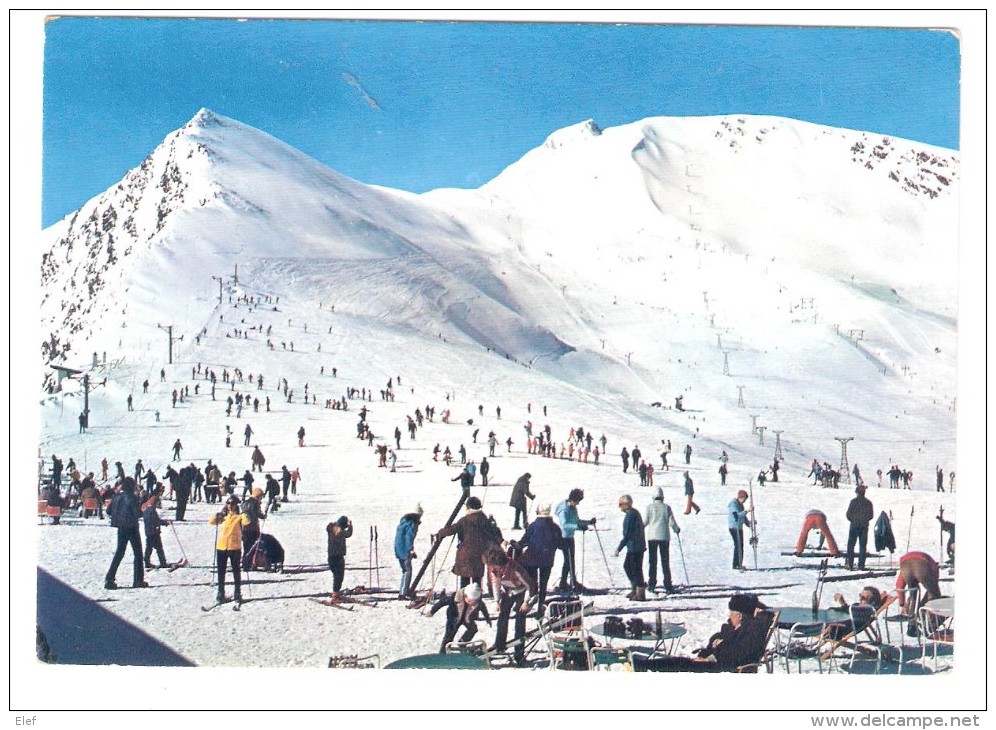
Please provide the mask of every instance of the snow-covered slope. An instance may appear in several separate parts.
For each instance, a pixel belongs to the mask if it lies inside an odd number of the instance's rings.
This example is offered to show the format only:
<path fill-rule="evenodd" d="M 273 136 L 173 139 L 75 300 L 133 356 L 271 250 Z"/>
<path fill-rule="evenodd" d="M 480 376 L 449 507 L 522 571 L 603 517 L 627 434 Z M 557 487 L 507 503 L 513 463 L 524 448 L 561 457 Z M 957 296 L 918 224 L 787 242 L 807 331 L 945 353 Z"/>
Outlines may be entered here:
<path fill-rule="evenodd" d="M 416 499 L 427 509 L 416 552 L 421 555 L 456 500 L 455 470 L 431 459 L 431 446 L 466 447 L 479 462 L 489 429 L 501 441 L 492 488 L 474 487 L 504 529 L 511 528 L 507 486 L 529 469 L 538 501 L 559 502 L 575 484 L 587 490 L 581 516 L 598 515 L 607 552 L 618 541 L 617 496 L 632 491 L 642 509 L 650 496 L 619 468 L 619 450 L 636 445 L 658 466 L 661 440 L 672 441 L 671 469 L 656 475 L 672 505 L 682 507 L 682 471 L 688 467 L 702 496 L 703 514 L 681 518 L 690 583 L 703 590 L 661 603 L 690 627 L 684 651 L 704 641 L 725 615 L 723 596 L 735 590 L 759 590 L 770 603 L 807 603 L 813 572 L 780 552 L 793 546 L 805 510 L 824 508 L 841 543 L 847 538 L 843 513 L 853 490 L 816 490 L 805 477 L 813 458 L 839 466 L 842 438 L 849 438 L 847 456 L 873 485 L 876 471 L 897 463 L 915 473 L 914 490 L 875 490 L 875 508 L 909 516 L 912 545 L 937 554 L 937 507 L 954 517 L 953 497 L 932 492 L 934 468 L 955 472 L 955 419 L 958 162 L 955 154 L 913 143 L 771 117 L 657 118 L 607 130 L 590 121 L 559 131 L 482 188 L 413 194 L 369 186 L 342 176 L 262 132 L 203 110 L 115 186 L 45 233 L 42 311 L 45 361 L 89 369 L 93 352 L 101 353 L 90 398 L 91 430 L 78 434 L 79 392 L 72 388 L 41 396 L 42 449 L 93 470 L 101 457 L 131 465 L 140 457 L 161 475 L 176 437 L 185 444 L 184 459 L 242 473 L 249 465 L 238 434 L 250 422 L 271 466 L 301 467 L 301 495 L 267 523 L 297 563 L 317 570 L 253 585 L 254 598 L 280 595 L 288 601 L 254 602 L 242 613 L 258 642 L 249 648 L 226 616 L 203 616 L 196 607 L 210 598 L 211 505 L 196 504 L 178 532 L 196 563 L 189 573 L 154 574 L 155 595 L 122 591 L 113 610 L 201 665 L 322 667 L 329 654 L 379 652 L 385 660 L 436 648 L 441 626 L 397 605 L 336 616 L 300 596 L 325 589 L 323 529 L 328 520 L 347 513 L 358 526 L 349 559 L 351 585 L 369 582 L 366 528 L 380 525 L 381 587 L 398 580 L 389 545 L 395 523 Z M 762 530 L 759 564 L 768 571 L 729 575 L 725 507 L 733 493 L 770 464 L 777 446 L 783 451 L 782 484 L 756 495 Z M 112 537 L 109 530 L 42 531 L 39 564 L 86 595 L 99 597 Z M 323 406 L 351 386 L 372 392 L 370 427 L 384 442 L 417 408 L 436 407 L 436 420 L 400 448 L 398 473 L 378 469 L 371 449 L 355 437 L 355 417 Z M 525 454 L 524 423 L 550 427 L 559 443 L 578 425 L 609 440 L 601 466 Z M 623 574 L 588 535 L 585 583 L 618 586 Z M 223 401 L 238 391 L 274 404 L 226 418 Z M 234 369 L 266 377 L 263 390 L 219 379 Z M 732 460 L 729 487 L 718 486 L 718 457 L 724 449 Z M 166 626 L 154 618 L 163 605 L 194 622 Z M 156 324 L 175 326 L 174 366 L 166 365 L 166 337 Z M 599 613 L 631 609 L 619 595 L 600 599 Z M 390 377 L 400 385 L 393 403 L 376 397 Z M 216 401 L 198 365 L 219 373 Z M 449 586 L 450 557 L 440 559 L 438 587 Z M 186 386 L 190 394 L 174 409 L 169 393 Z M 309 447 L 298 449 L 293 434 L 304 423 Z M 678 463 L 685 443 L 694 446 L 691 465 Z M 284 378 L 295 395 L 290 402 L 278 386 Z M 224 447 L 226 426 L 235 429 L 232 448 Z M 672 550 L 674 579 L 686 583 Z M 686 411 L 671 408 L 681 393 Z"/>

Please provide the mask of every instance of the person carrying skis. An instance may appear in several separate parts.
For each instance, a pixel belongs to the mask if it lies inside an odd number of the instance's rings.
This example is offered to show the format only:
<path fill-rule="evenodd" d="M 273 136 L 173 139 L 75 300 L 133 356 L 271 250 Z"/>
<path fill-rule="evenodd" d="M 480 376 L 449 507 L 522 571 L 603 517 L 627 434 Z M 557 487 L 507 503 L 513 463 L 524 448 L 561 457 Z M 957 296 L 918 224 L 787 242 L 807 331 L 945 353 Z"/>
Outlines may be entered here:
<path fill-rule="evenodd" d="M 433 542 L 451 535 L 457 535 L 458 541 L 456 556 L 452 573 L 460 577 L 460 587 L 464 587 L 470 583 L 480 584 L 484 573 L 483 555 L 488 548 L 497 541 L 489 519 L 482 511 L 482 501 L 473 495 L 466 500 L 466 514 L 449 526 L 441 529 L 431 537 Z"/>
<path fill-rule="evenodd" d="M 641 601 L 646 600 L 646 583 L 643 576 L 643 557 L 646 550 L 646 543 L 643 520 L 639 512 L 633 506 L 633 500 L 630 495 L 624 494 L 619 498 L 618 505 L 624 515 L 622 530 L 622 537 L 614 555 L 618 556 L 626 548 L 626 556 L 624 560 L 624 570 L 631 585 L 631 590 L 627 595 L 628 600 Z"/>
<path fill-rule="evenodd" d="M 732 567 L 737 570 L 744 570 L 743 561 L 744 548 L 743 531 L 744 526 L 752 526 L 744 506 L 749 496 L 747 491 L 740 489 L 737 494 L 736 498 L 728 504 L 728 527 L 733 543 L 733 554 Z"/>
<path fill-rule="evenodd" d="M 411 591 L 410 586 L 412 575 L 412 561 L 417 558 L 414 548 L 414 543 L 419 527 L 423 510 L 421 505 L 417 503 L 414 509 L 402 517 L 396 530 L 394 550 L 401 569 L 401 577 L 398 598 L 402 600 L 412 600 L 414 596 Z"/>
<path fill-rule="evenodd" d="M 664 502 L 663 488 L 657 487 L 655 491 L 654 500 L 646 507 L 644 519 L 645 536 L 648 542 L 649 560 L 648 588 L 653 592 L 657 585 L 657 557 L 660 556 L 662 585 L 666 593 L 670 594 L 674 590 L 670 571 L 669 552 L 670 535 L 672 528 L 676 534 L 680 534 L 680 529 L 676 522 L 673 512 L 670 506 Z"/>
<path fill-rule="evenodd" d="M 333 522 L 328 523 L 326 528 L 328 541 L 327 550 L 328 565 L 333 577 L 333 583 L 332 600 L 338 600 L 344 579 L 345 565 L 345 557 L 347 550 L 346 540 L 353 535 L 353 525 L 347 516 L 343 515 Z"/>
<path fill-rule="evenodd" d="M 461 626 L 466 628 L 460 638 L 460 642 L 468 642 L 475 636 L 478 630 L 476 622 L 478 615 L 482 613 L 488 625 L 492 626 L 492 620 L 484 603 L 480 586 L 474 582 L 467 586 L 459 589 L 452 595 L 444 595 L 430 609 L 429 616 L 433 616 L 443 607 L 447 607 L 446 626 L 439 653 L 444 654 L 448 643 L 454 640 Z"/>
<path fill-rule="evenodd" d="M 216 561 L 218 572 L 217 603 L 226 603 L 232 601 L 225 594 L 226 570 L 230 564 L 234 585 L 234 600 L 240 604 L 243 600 L 241 594 L 241 563 L 242 533 L 244 526 L 249 525 L 249 518 L 240 512 L 238 496 L 232 495 L 227 498 L 224 511 L 211 516 L 208 523 L 219 527 L 216 542 Z"/>

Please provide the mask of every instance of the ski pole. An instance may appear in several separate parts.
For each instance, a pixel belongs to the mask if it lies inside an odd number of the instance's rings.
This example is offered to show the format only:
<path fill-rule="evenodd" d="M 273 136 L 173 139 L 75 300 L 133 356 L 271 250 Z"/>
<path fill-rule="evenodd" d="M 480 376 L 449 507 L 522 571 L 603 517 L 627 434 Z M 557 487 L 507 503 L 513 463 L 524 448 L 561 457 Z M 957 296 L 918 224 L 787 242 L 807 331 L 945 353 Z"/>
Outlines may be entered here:
<path fill-rule="evenodd" d="M 582 557 L 581 578 L 580 583 L 584 586 L 585 568 L 585 539 L 586 530 L 582 532 Z"/>
<path fill-rule="evenodd" d="M 368 585 L 373 585 L 373 553 L 374 531 L 373 526 L 370 526 L 369 531 L 368 556 Z"/>
<path fill-rule="evenodd" d="M 376 570 L 377 582 L 377 587 L 380 588 L 379 565 L 379 546 L 378 548 L 379 540 L 378 531 L 376 526 L 374 526 L 374 553 Z"/>
<path fill-rule="evenodd" d="M 943 565 L 945 560 L 944 539 L 944 527 L 943 514 L 944 510 L 943 505 L 939 507 L 939 516 L 938 518 L 940 526 L 939 543 L 939 554 L 940 558 L 938 562 L 939 565 Z"/>
<path fill-rule="evenodd" d="M 595 529 L 596 536 L 607 572 L 611 589 L 615 590 L 615 585 L 611 569 L 609 565 L 599 533 L 599 530 Z"/>
<path fill-rule="evenodd" d="M 910 522 L 909 524 L 907 544 L 906 548 L 906 552 L 909 552 L 909 548 L 911 540 L 911 535 L 913 518 L 915 510 L 915 505 L 912 505 L 911 508 Z"/>
<path fill-rule="evenodd" d="M 174 525 L 172 521 L 170 521 L 170 526 L 174 535 L 182 556 L 184 564 L 187 564 L 188 562 L 185 552 L 180 541 Z"/>
<path fill-rule="evenodd" d="M 683 570 L 685 576 L 686 584 L 685 582 L 686 587 L 690 585 L 690 582 L 688 576 L 680 535 L 680 532 L 677 532 L 676 535 L 678 543 L 679 549 L 679 553 L 681 558 Z"/>

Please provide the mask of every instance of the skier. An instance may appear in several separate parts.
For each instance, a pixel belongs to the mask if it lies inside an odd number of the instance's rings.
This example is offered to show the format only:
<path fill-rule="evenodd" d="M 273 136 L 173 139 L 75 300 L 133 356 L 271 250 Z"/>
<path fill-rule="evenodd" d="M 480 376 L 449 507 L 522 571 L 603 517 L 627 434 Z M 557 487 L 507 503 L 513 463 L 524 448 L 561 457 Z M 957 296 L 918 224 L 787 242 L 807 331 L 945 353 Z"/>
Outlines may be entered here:
<path fill-rule="evenodd" d="M 483 486 L 488 487 L 488 476 L 490 468 L 490 465 L 486 457 L 482 457 L 482 462 L 481 462 L 479 470 L 482 477 L 482 482 Z"/>
<path fill-rule="evenodd" d="M 180 461 L 180 454 L 182 450 L 182 445 L 179 437 L 175 442 L 173 446 L 173 461 Z"/>
<path fill-rule="evenodd" d="M 636 601 L 644 601 L 646 597 L 646 583 L 643 576 L 643 557 L 646 550 L 646 544 L 643 520 L 641 515 L 633 506 L 633 498 L 629 495 L 624 493 L 619 499 L 618 504 L 624 515 L 621 540 L 615 552 L 616 557 L 626 548 L 626 556 L 624 560 L 624 570 L 631 585 L 631 590 L 627 595 L 628 599 Z"/>
<path fill-rule="evenodd" d="M 621 452 L 621 456 L 623 472 L 625 473 L 628 471 L 629 463 L 629 451 L 624 446 Z"/>
<path fill-rule="evenodd" d="M 141 540 L 138 524 L 142 512 L 136 495 L 136 485 L 133 478 L 125 477 L 122 481 L 122 491 L 115 495 L 107 511 L 111 521 L 111 526 L 117 528 L 117 547 L 108 571 L 105 577 L 104 588 L 108 590 L 117 590 L 116 573 L 130 543 L 133 554 L 133 587 L 138 588 L 149 587 L 144 578 L 144 565 Z"/>
<path fill-rule="evenodd" d="M 238 496 L 232 495 L 225 501 L 225 510 L 210 517 L 209 524 L 219 526 L 216 543 L 216 563 L 218 571 L 218 583 L 216 599 L 218 603 L 226 603 L 232 600 L 225 595 L 226 568 L 231 565 L 234 587 L 234 601 L 242 603 L 241 586 L 241 556 L 243 527 L 249 524 L 249 518 L 240 512 Z"/>
<path fill-rule="evenodd" d="M 686 465 L 690 463 L 690 459 L 692 452 L 692 448 L 690 444 L 686 444 L 684 451 L 685 461 Z"/>
<path fill-rule="evenodd" d="M 288 496 L 291 479 L 291 474 L 285 464 L 281 468 L 281 475 L 282 495 L 281 502 L 288 503 Z"/>
<path fill-rule="evenodd" d="M 744 570 L 743 561 L 744 546 L 743 533 L 743 527 L 752 525 L 748 517 L 744 505 L 749 496 L 747 491 L 740 489 L 737 494 L 736 498 L 728 504 L 728 527 L 733 543 L 733 554 L 732 567 L 737 570 Z"/>
<path fill-rule="evenodd" d="M 254 432 L 250 425 L 247 423 L 244 430 L 244 446 L 250 446 L 250 439 Z"/>
<path fill-rule="evenodd" d="M 160 569 L 167 567 L 161 535 L 161 526 L 171 524 L 168 520 L 162 519 L 156 508 L 162 505 L 158 495 L 154 495 L 147 503 L 142 515 L 143 519 L 146 542 L 144 553 L 144 568 L 148 570 L 153 568 L 151 557 L 154 550 L 157 554 Z"/>
<path fill-rule="evenodd" d="M 258 470 L 261 474 L 263 471 L 263 467 L 265 463 L 265 459 L 257 444 L 251 456 L 251 466 L 253 470 Z"/>
<path fill-rule="evenodd" d="M 694 508 L 696 514 L 700 513 L 700 508 L 694 501 L 694 485 L 688 471 L 684 471 L 684 493 L 687 499 L 684 514 L 688 516 Z"/>
<path fill-rule="evenodd" d="M 396 453 L 394 449 L 390 449 L 388 453 L 388 464 L 390 473 L 396 472 L 396 465 L 397 457 Z"/>
<path fill-rule="evenodd" d="M 670 533 L 673 528 L 675 534 L 680 534 L 680 529 L 676 522 L 673 512 L 670 506 L 664 502 L 663 490 L 657 486 L 652 503 L 645 510 L 644 522 L 645 534 L 648 543 L 649 561 L 648 588 L 652 593 L 657 587 L 657 557 L 660 556 L 662 585 L 666 593 L 670 594 L 674 590 L 671 576 L 669 554 Z"/>
<path fill-rule="evenodd" d="M 450 481 L 459 481 L 464 494 L 469 494 L 469 490 L 473 483 L 473 478 L 466 467 L 454 478 Z"/>
<path fill-rule="evenodd" d="M 817 530 L 819 535 L 819 542 L 816 549 L 822 549 L 825 540 L 827 544 L 830 557 L 836 557 L 838 553 L 838 546 L 827 524 L 827 517 L 822 511 L 813 509 L 806 513 L 805 519 L 796 544 L 795 556 L 800 557 L 805 548 L 810 530 Z"/>
<path fill-rule="evenodd" d="M 327 551 L 328 565 L 333 577 L 333 583 L 332 600 L 338 600 L 344 579 L 345 565 L 345 557 L 347 549 L 346 540 L 353 534 L 353 525 L 347 516 L 340 516 L 336 521 L 328 523 L 326 529 L 328 537 L 328 547 Z"/>
<path fill-rule="evenodd" d="M 133 397 L 130 393 L 127 397 L 127 410 L 129 411 L 133 411 Z"/>
<path fill-rule="evenodd" d="M 537 618 L 542 618 L 547 588 L 556 553 L 562 540 L 562 530 L 551 518 L 551 505 L 547 503 L 537 506 L 536 519 L 528 525 L 519 546 L 522 551 L 521 565 L 528 571 L 533 583 L 537 589 Z"/>
<path fill-rule="evenodd" d="M 566 499 L 558 504 L 555 511 L 562 533 L 560 549 L 563 554 L 563 565 L 558 589 L 562 592 L 570 591 L 579 592 L 585 589 L 577 579 L 575 568 L 575 544 L 574 535 L 577 530 L 584 531 L 596 525 L 596 519 L 582 520 L 578 517 L 577 506 L 584 497 L 584 492 L 580 489 L 572 489 Z"/>
<path fill-rule="evenodd" d="M 513 487 L 509 504 L 515 509 L 515 513 L 513 530 L 524 529 L 528 526 L 527 514 L 528 506 L 527 499 L 533 499 L 536 497 L 529 491 L 531 474 L 526 472 L 518 479 Z M 520 517 L 520 513 L 522 520 L 522 528 L 519 527 Z"/>
<path fill-rule="evenodd" d="M 298 443 L 299 447 L 303 447 L 304 445 L 305 430 L 302 425 L 297 431 Z"/>
<path fill-rule="evenodd" d="M 419 527 L 423 510 L 421 505 L 417 503 L 412 511 L 403 516 L 396 530 L 395 541 L 395 554 L 401 569 L 401 577 L 398 598 L 404 600 L 412 600 L 414 596 L 411 591 L 410 586 L 412 575 L 412 561 L 418 557 L 414 549 L 414 543 Z"/>

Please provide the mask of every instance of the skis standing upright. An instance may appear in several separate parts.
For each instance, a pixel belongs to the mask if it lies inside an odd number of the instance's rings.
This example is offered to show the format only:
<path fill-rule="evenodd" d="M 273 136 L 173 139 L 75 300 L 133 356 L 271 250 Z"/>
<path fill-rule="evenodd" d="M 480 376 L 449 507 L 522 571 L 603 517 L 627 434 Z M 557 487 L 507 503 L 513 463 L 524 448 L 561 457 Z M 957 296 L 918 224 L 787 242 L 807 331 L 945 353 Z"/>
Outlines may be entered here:
<path fill-rule="evenodd" d="M 758 541 L 756 515 L 752 489 L 753 481 L 752 477 L 749 483 L 749 489 L 750 511 L 751 515 L 750 524 L 751 531 L 750 544 L 752 548 L 753 554 L 754 569 L 757 570 L 758 566 L 757 559 L 757 549 Z"/>
<path fill-rule="evenodd" d="M 812 605 L 814 616 L 817 614 L 821 602 L 823 589 L 828 570 L 828 558 L 823 558 L 820 563 L 817 578 L 817 582 L 812 595 Z"/>
<path fill-rule="evenodd" d="M 423 561 L 422 565 L 417 573 L 412 580 L 410 588 L 411 593 L 415 593 L 420 582 L 426 572 L 442 541 L 440 540 L 433 543 Z M 453 523 L 469 496 L 469 490 L 464 490 L 460 499 L 443 527 L 448 527 Z"/>

